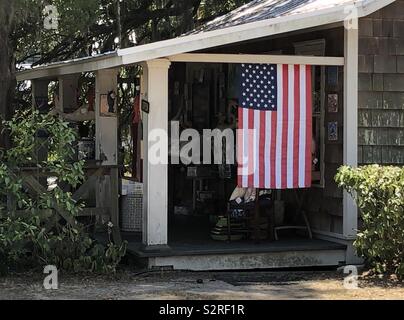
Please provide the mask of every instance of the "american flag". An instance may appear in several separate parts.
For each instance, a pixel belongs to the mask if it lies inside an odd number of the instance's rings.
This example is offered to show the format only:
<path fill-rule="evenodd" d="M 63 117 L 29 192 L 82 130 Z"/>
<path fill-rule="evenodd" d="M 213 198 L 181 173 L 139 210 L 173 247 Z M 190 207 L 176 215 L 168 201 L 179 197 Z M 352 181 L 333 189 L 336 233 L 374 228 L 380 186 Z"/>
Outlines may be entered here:
<path fill-rule="evenodd" d="M 290 189 L 307 188 L 311 187 L 312 143 L 312 77 L 311 66 L 307 65 L 263 64 L 241 64 L 240 85 L 238 140 L 238 185 L 242 187 L 250 187 L 268 189 Z"/>

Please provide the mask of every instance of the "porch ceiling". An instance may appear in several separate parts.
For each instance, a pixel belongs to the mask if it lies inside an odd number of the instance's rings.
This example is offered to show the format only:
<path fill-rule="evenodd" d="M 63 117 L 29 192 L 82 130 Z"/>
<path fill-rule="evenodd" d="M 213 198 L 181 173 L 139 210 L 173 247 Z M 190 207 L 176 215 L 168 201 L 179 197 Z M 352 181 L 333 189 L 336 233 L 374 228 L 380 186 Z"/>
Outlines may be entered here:
<path fill-rule="evenodd" d="M 364 17 L 390 4 L 396 0 L 264 0 L 256 0 L 185 35 L 177 38 L 120 50 L 111 53 L 80 59 L 56 63 L 31 69 L 17 73 L 17 80 L 20 81 L 36 79 L 57 77 L 62 75 L 94 71 L 139 63 L 150 60 L 168 57 L 184 53 L 194 52 L 200 50 L 217 47 L 270 36 L 341 22 L 349 18 Z"/>

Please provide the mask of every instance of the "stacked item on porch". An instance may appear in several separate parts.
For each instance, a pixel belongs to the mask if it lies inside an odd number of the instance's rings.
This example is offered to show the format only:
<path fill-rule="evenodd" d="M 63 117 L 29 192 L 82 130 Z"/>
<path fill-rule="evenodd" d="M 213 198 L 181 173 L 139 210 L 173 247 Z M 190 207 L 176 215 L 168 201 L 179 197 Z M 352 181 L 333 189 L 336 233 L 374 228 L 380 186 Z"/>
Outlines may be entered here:
<path fill-rule="evenodd" d="M 142 226 L 143 204 L 143 184 L 138 182 L 126 179 L 122 179 L 122 185 L 121 208 L 121 227 L 122 231 L 127 232 L 135 232 L 139 233 L 142 232 Z"/>
<path fill-rule="evenodd" d="M 269 226 L 267 217 L 261 217 L 256 215 L 256 211 L 260 210 L 259 206 L 271 192 L 268 190 L 261 190 L 254 188 L 243 188 L 237 187 L 234 191 L 230 199 L 229 206 L 230 219 L 244 219 L 246 226 L 246 235 L 249 239 L 260 240 L 266 239 L 268 235 L 267 231 Z M 244 211 L 244 217 L 238 217 L 237 212 L 241 210 Z"/>
<path fill-rule="evenodd" d="M 243 219 L 247 216 L 246 205 L 249 204 L 254 204 L 255 200 L 255 196 L 252 191 L 252 188 L 247 195 L 246 189 L 236 188 L 233 193 L 231 197 L 229 202 L 229 206 L 228 210 L 231 211 L 230 216 L 224 217 L 219 217 L 219 221 L 211 232 L 212 239 L 222 241 L 233 241 L 242 240 L 246 235 L 248 230 L 247 229 L 246 221 Z"/>
<path fill-rule="evenodd" d="M 220 217 L 217 223 L 211 232 L 211 239 L 223 241 L 232 241 L 241 240 L 249 237 L 253 228 L 260 230 L 259 234 L 265 234 L 266 238 L 266 230 L 268 230 L 268 220 L 264 218 L 257 219 L 260 221 L 252 221 L 255 215 L 256 206 L 258 205 L 256 200 L 257 194 L 257 189 L 253 188 L 241 188 L 237 187 L 234 191 L 229 201 L 227 217 Z M 260 197 L 264 196 L 265 191 L 261 191 L 259 194 Z"/>
<path fill-rule="evenodd" d="M 231 221 L 230 231 L 231 229 L 230 236 L 229 234 L 228 221 L 227 217 L 221 216 L 218 221 L 214 228 L 212 229 L 211 234 L 211 239 L 219 241 L 229 241 L 227 240 L 236 241 L 241 240 L 245 237 L 245 233 L 246 229 L 245 223 L 241 222 L 235 222 Z"/>

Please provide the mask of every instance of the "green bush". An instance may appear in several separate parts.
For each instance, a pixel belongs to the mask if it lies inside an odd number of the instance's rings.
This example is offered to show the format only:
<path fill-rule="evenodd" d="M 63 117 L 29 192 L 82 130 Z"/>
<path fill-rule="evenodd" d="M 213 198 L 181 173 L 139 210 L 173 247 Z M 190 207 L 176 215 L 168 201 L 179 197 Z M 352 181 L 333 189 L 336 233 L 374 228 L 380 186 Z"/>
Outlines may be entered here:
<path fill-rule="evenodd" d="M 395 273 L 401 277 L 404 277 L 404 168 L 387 166 L 372 165 L 362 167 L 355 169 L 348 167 L 341 167 L 336 176 L 336 182 L 354 197 L 360 210 L 360 214 L 363 221 L 363 225 L 359 231 L 355 245 L 359 253 L 370 265 L 377 273 Z"/>
<path fill-rule="evenodd" d="M 55 206 L 62 209 L 68 215 L 73 218 L 82 210 L 82 206 L 74 200 L 71 193 L 66 191 L 65 187 L 76 188 L 84 179 L 83 161 L 72 161 L 75 152 L 73 145 L 76 140 L 76 133 L 64 121 L 50 115 L 42 115 L 35 111 L 27 111 L 16 115 L 11 121 L 3 122 L 3 127 L 8 131 L 13 143 L 11 149 L 0 151 L 0 273 L 5 273 L 11 270 L 54 265 L 63 270 L 78 272 L 115 272 L 117 266 L 126 252 L 126 243 L 118 246 L 110 242 L 105 246 L 99 244 L 90 237 L 82 224 L 70 225 L 55 212 Z M 38 195 L 33 196 L 24 188 L 22 167 L 32 167 L 39 172 L 44 169 L 57 178 L 57 184 Z M 45 160 L 38 157 L 37 150 L 45 141 L 48 156 Z M 46 141 L 37 138 L 39 130 L 48 134 Z M 6 202 L 12 198 L 15 204 L 11 206 Z"/>

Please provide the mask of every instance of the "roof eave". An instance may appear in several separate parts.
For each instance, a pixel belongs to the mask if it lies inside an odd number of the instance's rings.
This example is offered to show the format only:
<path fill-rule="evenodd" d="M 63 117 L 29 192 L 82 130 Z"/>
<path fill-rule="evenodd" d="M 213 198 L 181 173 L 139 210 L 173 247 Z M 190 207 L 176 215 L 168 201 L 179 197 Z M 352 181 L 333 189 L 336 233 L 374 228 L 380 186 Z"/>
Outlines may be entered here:
<path fill-rule="evenodd" d="M 351 3 L 307 13 L 303 13 L 294 15 L 269 19 L 236 26 L 213 31 L 209 31 L 154 43 L 149 44 L 139 47 L 118 50 L 118 55 L 123 57 L 123 64 L 129 64 L 138 63 L 143 61 L 166 57 L 177 54 L 196 51 L 230 44 L 245 41 L 306 29 L 341 22 L 345 20 L 349 17 L 349 12 L 347 8 L 356 9 L 358 18 L 365 16 L 395 1 L 393 0 L 372 0 L 364 7 L 365 2 L 352 1 Z"/>
<path fill-rule="evenodd" d="M 167 57 L 183 53 L 187 53 L 231 44 L 256 39 L 322 26 L 339 23 L 350 18 L 361 18 L 369 15 L 394 2 L 396 0 L 365 0 L 363 1 L 354 1 L 330 8 L 288 16 L 264 20 L 222 29 L 195 34 L 121 50 L 107 55 L 41 67 L 17 73 L 17 81 L 55 77 L 82 72 L 88 72 L 140 63 L 145 61 Z"/>
<path fill-rule="evenodd" d="M 16 75 L 17 81 L 33 80 L 37 79 L 46 78 L 51 79 L 56 78 L 59 76 L 94 71 L 122 66 L 122 58 L 115 52 L 109 53 L 94 57 L 90 57 L 86 58 L 63 62 L 59 62 L 22 71 L 18 72 Z"/>

